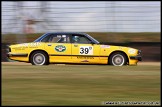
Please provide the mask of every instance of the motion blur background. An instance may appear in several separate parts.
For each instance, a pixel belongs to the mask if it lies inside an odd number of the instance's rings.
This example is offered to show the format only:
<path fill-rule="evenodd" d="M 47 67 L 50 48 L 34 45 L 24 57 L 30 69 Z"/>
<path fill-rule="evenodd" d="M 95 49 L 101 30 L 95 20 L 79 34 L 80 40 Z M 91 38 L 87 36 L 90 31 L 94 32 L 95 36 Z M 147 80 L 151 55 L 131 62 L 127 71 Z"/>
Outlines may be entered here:
<path fill-rule="evenodd" d="M 7 61 L 5 49 L 7 45 L 16 43 L 31 42 L 33 41 L 44 33 L 49 32 L 85 32 L 89 34 L 93 37 L 102 42 L 106 44 L 119 45 L 132 47 L 137 48 L 142 50 L 143 56 L 143 61 L 160 61 L 160 52 L 161 46 L 160 48 L 161 43 L 160 39 L 161 29 L 161 16 L 160 12 L 161 6 L 160 1 L 139 1 L 141 2 L 135 1 L 131 2 L 125 1 L 89 1 L 85 2 L 79 1 L 67 1 L 69 2 L 61 1 L 12 1 L 14 2 L 6 1 L 2 1 L 1 14 L 2 12 L 1 20 L 2 24 L 1 26 L 3 54 L 2 61 Z"/>

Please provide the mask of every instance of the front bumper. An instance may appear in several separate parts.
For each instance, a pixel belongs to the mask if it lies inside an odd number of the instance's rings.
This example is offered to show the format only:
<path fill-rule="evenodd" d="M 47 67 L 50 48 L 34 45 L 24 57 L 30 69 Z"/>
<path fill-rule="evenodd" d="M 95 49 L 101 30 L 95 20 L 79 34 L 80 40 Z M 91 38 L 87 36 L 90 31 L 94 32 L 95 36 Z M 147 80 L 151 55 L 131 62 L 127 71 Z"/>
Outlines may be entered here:
<path fill-rule="evenodd" d="M 130 56 L 130 59 L 139 60 L 137 61 L 142 61 L 142 56 Z"/>

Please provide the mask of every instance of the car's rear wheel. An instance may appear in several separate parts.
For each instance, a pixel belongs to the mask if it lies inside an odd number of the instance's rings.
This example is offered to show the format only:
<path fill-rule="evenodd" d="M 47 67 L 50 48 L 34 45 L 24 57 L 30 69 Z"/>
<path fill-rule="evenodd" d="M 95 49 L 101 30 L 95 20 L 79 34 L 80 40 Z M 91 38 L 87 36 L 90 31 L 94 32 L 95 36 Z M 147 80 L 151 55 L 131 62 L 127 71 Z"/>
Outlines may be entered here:
<path fill-rule="evenodd" d="M 117 53 L 114 53 L 110 56 L 109 60 L 109 64 L 112 65 L 117 66 L 121 66 L 126 65 L 127 61 L 126 55 L 120 52 L 115 52 Z"/>
<path fill-rule="evenodd" d="M 30 58 L 32 58 L 30 60 L 33 66 L 34 65 L 47 65 L 48 63 L 48 58 L 46 54 L 47 53 L 45 53 L 41 51 L 37 51 L 33 53 Z"/>

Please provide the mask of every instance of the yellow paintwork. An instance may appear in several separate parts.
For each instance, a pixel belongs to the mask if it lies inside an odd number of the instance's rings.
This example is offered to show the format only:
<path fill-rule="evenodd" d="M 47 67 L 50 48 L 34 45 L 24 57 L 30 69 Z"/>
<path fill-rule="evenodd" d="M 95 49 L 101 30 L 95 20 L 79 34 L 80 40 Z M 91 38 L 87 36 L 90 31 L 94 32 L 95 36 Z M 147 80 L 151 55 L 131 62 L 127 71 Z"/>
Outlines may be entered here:
<path fill-rule="evenodd" d="M 41 50 L 47 52 L 49 56 L 49 61 L 50 63 L 57 62 L 63 62 L 74 63 L 78 63 L 97 64 L 107 64 L 108 62 L 108 57 L 112 52 L 117 51 L 121 51 L 125 53 L 126 53 L 127 56 L 129 60 L 129 65 L 136 65 L 138 61 L 139 60 L 131 59 L 128 57 L 133 56 L 137 56 L 138 54 L 138 50 L 133 48 L 128 47 L 116 46 L 109 45 L 93 44 L 83 44 L 59 43 L 50 43 L 38 42 L 34 42 L 32 43 L 28 43 L 13 45 L 10 46 L 11 50 L 12 51 L 8 53 L 11 54 L 28 54 L 27 57 L 9 56 L 10 59 L 15 60 L 29 62 L 29 57 L 33 51 L 37 50 Z M 86 55 L 87 54 L 80 54 L 80 48 L 82 47 L 87 47 L 91 48 L 90 51 L 91 51 L 90 54 Z M 66 47 L 65 51 L 61 52 L 58 52 L 54 49 L 59 45 L 64 46 Z M 130 51 L 132 52 L 127 52 Z"/>

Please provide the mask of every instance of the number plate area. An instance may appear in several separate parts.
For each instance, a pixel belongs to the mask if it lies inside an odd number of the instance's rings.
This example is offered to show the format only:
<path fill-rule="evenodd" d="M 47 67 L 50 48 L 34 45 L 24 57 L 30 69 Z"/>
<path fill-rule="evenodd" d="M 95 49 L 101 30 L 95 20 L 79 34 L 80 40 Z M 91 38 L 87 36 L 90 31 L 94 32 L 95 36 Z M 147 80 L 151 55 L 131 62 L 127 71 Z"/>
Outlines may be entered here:
<path fill-rule="evenodd" d="M 79 53 L 79 55 L 93 55 L 93 46 L 80 46 Z"/>

